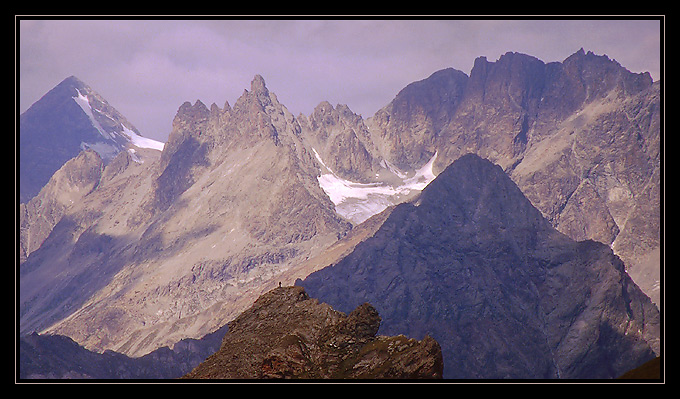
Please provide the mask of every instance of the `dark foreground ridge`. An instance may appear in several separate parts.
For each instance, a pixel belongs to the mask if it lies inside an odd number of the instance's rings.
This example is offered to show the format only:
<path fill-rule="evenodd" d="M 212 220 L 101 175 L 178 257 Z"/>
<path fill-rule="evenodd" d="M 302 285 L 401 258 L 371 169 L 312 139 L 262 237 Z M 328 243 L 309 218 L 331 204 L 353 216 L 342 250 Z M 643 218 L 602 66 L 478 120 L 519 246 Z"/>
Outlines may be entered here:
<path fill-rule="evenodd" d="M 419 341 L 402 336 L 376 336 L 381 319 L 376 310 L 368 302 L 360 305 L 348 315 L 333 309 L 328 305 L 308 296 L 303 287 L 293 286 L 276 288 L 264 294 L 248 309 L 231 322 L 219 350 L 182 378 L 187 379 L 260 379 L 281 378 L 304 379 L 353 379 L 357 378 L 380 379 L 424 379 L 441 378 L 443 371 L 442 353 L 439 345 L 431 336 Z"/>

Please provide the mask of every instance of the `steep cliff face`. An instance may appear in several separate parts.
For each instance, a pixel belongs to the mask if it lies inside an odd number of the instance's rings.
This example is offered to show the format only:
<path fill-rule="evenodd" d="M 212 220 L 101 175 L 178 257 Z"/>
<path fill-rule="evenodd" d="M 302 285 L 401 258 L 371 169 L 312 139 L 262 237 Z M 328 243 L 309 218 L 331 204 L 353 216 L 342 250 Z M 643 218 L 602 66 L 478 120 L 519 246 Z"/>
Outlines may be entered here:
<path fill-rule="evenodd" d="M 367 121 L 379 157 L 388 161 L 398 169 L 405 171 L 415 170 L 427 162 L 438 149 L 437 143 L 443 127 L 447 125 L 460 105 L 468 82 L 468 76 L 457 70 L 450 68 L 433 73 L 428 79 L 412 83 L 398 93 L 394 100 Z"/>
<path fill-rule="evenodd" d="M 623 260 L 634 278 L 655 302 L 659 302 L 660 260 L 660 101 L 659 82 L 653 83 L 649 74 L 631 73 L 615 61 L 581 50 L 561 62 L 546 63 L 531 56 L 517 53 L 506 53 L 493 63 L 482 57 L 476 60 L 469 77 L 454 70 L 439 71 L 427 79 L 408 86 L 388 105 L 367 122 L 377 148 L 390 148 L 383 153 L 387 162 L 398 163 L 403 170 L 417 169 L 436 152 L 433 172 L 437 174 L 457 158 L 471 152 L 500 165 L 530 200 L 557 229 L 577 240 L 592 239 L 611 246 Z"/>
<path fill-rule="evenodd" d="M 394 337 L 376 336 L 380 323 L 380 316 L 370 304 L 362 304 L 347 315 L 334 310 L 329 306 L 309 297 L 302 287 L 278 287 L 264 294 L 249 308 L 229 323 L 229 331 L 225 334 L 220 350 L 182 378 L 189 379 L 251 379 L 255 378 L 274 379 L 336 379 L 359 378 L 384 379 L 392 378 L 405 379 L 442 378 L 442 364 L 441 351 L 436 341 L 429 337 L 419 341 L 401 336 Z"/>
<path fill-rule="evenodd" d="M 356 246 L 352 252 L 299 282 L 311 295 L 342 311 L 347 311 L 364 302 L 372 303 L 384 319 L 380 331 L 385 334 L 403 334 L 417 338 L 430 335 L 440 343 L 443 352 L 445 378 L 613 378 L 649 359 L 659 350 L 659 312 L 625 273 L 622 263 L 607 246 L 591 241 L 576 242 L 556 231 L 499 167 L 472 154 L 459 158 L 435 179 L 414 202 L 397 205 L 374 234 Z"/>
<path fill-rule="evenodd" d="M 367 128 L 361 116 L 354 114 L 346 105 L 338 104 L 335 108 L 329 103 L 325 101 L 318 105 L 308 117 L 300 115 L 301 134 L 304 138 L 306 144 L 315 150 L 328 168 L 339 176 L 357 182 L 372 182 L 379 167 L 379 158 L 375 157 L 375 151 Z"/>
<path fill-rule="evenodd" d="M 625 94 L 624 86 L 613 89 L 603 98 L 598 98 L 585 105 L 576 113 L 558 124 L 555 133 L 535 143 L 522 160 L 509 174 L 535 206 L 548 218 L 557 229 L 577 240 L 592 239 L 611 246 L 624 261 L 631 276 L 655 302 L 659 304 L 660 258 L 660 166 L 659 85 L 654 84 L 635 94 Z M 649 274 L 651 278 L 641 279 L 643 274 Z M 635 235 L 637 242 L 628 238 Z"/>

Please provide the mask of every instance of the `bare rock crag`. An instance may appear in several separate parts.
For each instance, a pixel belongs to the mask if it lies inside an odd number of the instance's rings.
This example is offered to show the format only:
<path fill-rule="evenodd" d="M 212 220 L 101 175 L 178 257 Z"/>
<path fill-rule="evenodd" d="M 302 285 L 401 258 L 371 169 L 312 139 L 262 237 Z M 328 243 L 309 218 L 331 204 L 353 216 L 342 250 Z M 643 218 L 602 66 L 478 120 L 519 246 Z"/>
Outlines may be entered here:
<path fill-rule="evenodd" d="M 441 378 L 443 365 L 440 347 L 434 339 L 427 337 L 420 341 L 402 336 L 388 337 L 377 335 L 381 319 L 376 310 L 369 303 L 364 303 L 347 315 L 334 310 L 328 305 L 309 297 L 303 288 L 293 286 L 276 288 L 261 296 L 251 307 L 229 323 L 229 330 L 224 337 L 220 350 L 182 378 L 189 379 L 350 379 L 358 378 L 383 379 L 412 379 Z"/>

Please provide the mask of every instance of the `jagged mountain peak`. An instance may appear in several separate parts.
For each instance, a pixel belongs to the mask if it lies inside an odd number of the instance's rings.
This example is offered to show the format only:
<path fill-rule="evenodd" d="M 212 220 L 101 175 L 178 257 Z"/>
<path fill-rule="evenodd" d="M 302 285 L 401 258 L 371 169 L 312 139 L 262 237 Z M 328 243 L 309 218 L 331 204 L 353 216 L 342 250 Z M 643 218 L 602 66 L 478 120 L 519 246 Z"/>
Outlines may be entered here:
<path fill-rule="evenodd" d="M 71 75 L 58 84 L 57 87 L 63 86 L 64 87 L 76 88 L 85 89 L 90 89 L 88 88 L 90 87 L 77 77 L 75 75 Z"/>
<path fill-rule="evenodd" d="M 256 74 L 251 82 L 251 91 L 257 93 L 261 92 L 263 93 L 267 93 L 269 92 L 266 86 L 265 80 L 264 79 L 260 74 Z"/>
<path fill-rule="evenodd" d="M 343 121 L 357 130 L 357 125 L 362 124 L 362 118 L 351 110 L 350 107 L 345 104 L 337 104 L 334 107 L 329 101 L 322 101 L 317 105 L 309 116 L 310 117 L 305 117 L 309 122 L 313 130 L 317 130 L 323 126 L 330 127 Z"/>
<path fill-rule="evenodd" d="M 327 114 L 331 114 L 335 109 L 332 104 L 328 101 L 324 100 L 319 103 L 314 109 L 312 113 L 312 115 L 318 114 L 322 115 Z"/>
<path fill-rule="evenodd" d="M 182 117 L 186 116 L 192 118 L 201 117 L 205 117 L 209 114 L 209 110 L 207 106 L 198 98 L 193 105 L 188 101 L 184 102 L 180 107 L 177 112 L 177 116 Z"/>
<path fill-rule="evenodd" d="M 244 89 L 242 94 L 237 99 L 234 104 L 233 109 L 235 112 L 242 108 L 246 112 L 251 112 L 247 107 L 252 106 L 263 108 L 271 102 L 269 95 L 269 91 L 264 80 L 261 75 L 255 75 L 250 84 L 250 90 Z"/>
<path fill-rule="evenodd" d="M 652 86 L 653 80 L 649 72 L 635 73 L 630 71 L 624 67 L 614 59 L 610 59 L 606 54 L 598 55 L 590 51 L 585 52 L 582 48 L 580 50 L 565 59 L 562 64 L 569 73 L 576 74 L 582 78 L 584 86 L 588 88 L 588 94 L 585 101 L 589 102 L 595 99 L 606 96 L 612 89 L 619 88 L 629 95 L 634 95 Z"/>
<path fill-rule="evenodd" d="M 272 105 L 272 97 L 276 97 L 267 89 L 265 79 L 257 73 L 252 80 L 250 86 L 250 91 L 245 89 L 234 105 L 234 109 L 240 108 L 249 105 L 263 108 Z"/>
<path fill-rule="evenodd" d="M 274 127 L 274 120 L 285 119 L 294 124 L 294 118 L 276 118 L 276 114 L 284 114 L 288 111 L 277 101 L 275 95 L 269 92 L 261 75 L 256 75 L 251 84 L 251 90 L 244 89 L 243 94 L 236 100 L 233 109 L 227 100 L 222 110 L 214 102 L 209 108 L 198 98 L 193 104 L 187 100 L 180 106 L 173 120 L 173 127 L 168 140 L 168 150 L 163 155 L 163 168 L 178 146 L 187 140 L 193 140 L 195 145 L 208 142 L 210 147 L 228 147 L 234 144 L 249 146 L 256 142 L 259 137 L 270 137 L 277 143 L 279 130 L 284 131 L 285 127 L 280 124 Z"/>

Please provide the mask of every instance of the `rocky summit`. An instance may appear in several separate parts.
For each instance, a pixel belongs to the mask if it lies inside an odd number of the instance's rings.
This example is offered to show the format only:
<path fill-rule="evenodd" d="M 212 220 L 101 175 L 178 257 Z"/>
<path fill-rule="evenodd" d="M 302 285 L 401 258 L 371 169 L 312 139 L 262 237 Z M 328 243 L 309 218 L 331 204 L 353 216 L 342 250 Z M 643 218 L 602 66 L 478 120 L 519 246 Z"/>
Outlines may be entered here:
<path fill-rule="evenodd" d="M 442 377 L 442 356 L 440 347 L 434 339 L 427 337 L 420 341 L 401 336 L 376 336 L 381 319 L 376 310 L 368 303 L 361 304 L 347 315 L 337 311 L 309 296 L 302 287 L 278 287 L 264 294 L 249 308 L 229 324 L 220 349 L 184 377 L 184 379 L 387 379 L 429 379 Z"/>

